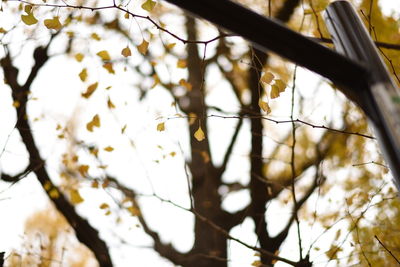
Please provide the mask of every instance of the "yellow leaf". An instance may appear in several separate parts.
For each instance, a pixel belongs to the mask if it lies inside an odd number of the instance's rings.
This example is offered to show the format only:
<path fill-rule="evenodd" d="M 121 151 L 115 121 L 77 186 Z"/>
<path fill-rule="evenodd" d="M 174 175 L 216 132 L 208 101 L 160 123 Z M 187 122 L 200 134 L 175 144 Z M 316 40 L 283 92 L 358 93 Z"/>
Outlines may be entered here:
<path fill-rule="evenodd" d="M 88 99 L 95 91 L 96 90 L 98 86 L 98 82 L 97 81 L 96 83 L 89 85 L 85 93 L 82 93 L 81 96 Z"/>
<path fill-rule="evenodd" d="M 104 188 L 107 188 L 109 186 L 110 182 L 110 180 L 106 179 L 105 179 L 102 184 L 103 189 Z"/>
<path fill-rule="evenodd" d="M 109 73 L 114 74 L 115 74 L 115 72 L 113 68 L 113 66 L 111 62 L 106 62 L 108 63 L 103 64 L 103 68 L 105 68 Z"/>
<path fill-rule="evenodd" d="M 126 130 L 127 126 L 126 124 L 122 127 L 121 132 L 123 134 L 124 134 Z"/>
<path fill-rule="evenodd" d="M 260 98 L 258 105 L 259 103 L 259 106 L 262 110 L 268 114 L 272 111 L 271 110 L 267 102 L 263 101 Z"/>
<path fill-rule="evenodd" d="M 154 8 L 156 4 L 156 2 L 151 0 L 146 0 L 142 5 L 141 7 L 145 10 L 149 12 L 151 12 Z"/>
<path fill-rule="evenodd" d="M 91 38 L 97 41 L 100 41 L 101 39 L 101 37 L 96 33 L 92 33 L 91 36 Z"/>
<path fill-rule="evenodd" d="M 273 82 L 274 76 L 273 74 L 269 72 L 266 72 L 262 75 L 261 80 L 263 82 L 269 84 L 271 84 L 272 80 Z"/>
<path fill-rule="evenodd" d="M 199 126 L 198 130 L 194 133 L 194 138 L 195 136 L 196 140 L 200 142 L 205 139 L 205 136 L 203 131 L 201 127 Z"/>
<path fill-rule="evenodd" d="M 39 21 L 34 17 L 33 12 L 31 12 L 26 15 L 21 15 L 21 18 L 23 22 L 27 25 L 33 25 L 37 23 Z"/>
<path fill-rule="evenodd" d="M 270 97 L 273 99 L 279 97 L 280 93 L 279 91 L 279 87 L 278 86 L 274 84 L 275 85 L 272 85 L 270 93 Z"/>
<path fill-rule="evenodd" d="M 279 97 L 280 93 L 284 92 L 286 87 L 286 85 L 282 80 L 278 79 L 276 79 L 274 84 L 271 88 L 271 92 L 270 94 L 271 98 L 275 98 Z"/>
<path fill-rule="evenodd" d="M 171 157 L 174 157 L 176 154 L 177 153 L 173 151 L 169 153 Z"/>
<path fill-rule="evenodd" d="M 103 50 L 101 51 L 99 51 L 96 55 L 98 56 L 104 61 L 110 60 L 111 58 L 108 52 L 109 51 Z"/>
<path fill-rule="evenodd" d="M 82 53 L 78 53 L 75 55 L 75 59 L 79 62 L 83 62 L 81 61 L 84 59 L 84 55 Z"/>
<path fill-rule="evenodd" d="M 97 180 L 95 180 L 91 183 L 91 187 L 94 188 L 98 188 L 99 186 L 99 184 Z"/>
<path fill-rule="evenodd" d="M 278 88 L 280 93 L 285 91 L 286 85 L 282 80 L 278 79 L 274 81 L 276 82 L 275 83 L 274 86 L 275 84 Z"/>
<path fill-rule="evenodd" d="M 89 167 L 88 165 L 80 165 L 78 168 L 79 173 L 84 177 L 86 177 L 88 173 Z"/>
<path fill-rule="evenodd" d="M 170 50 L 171 49 L 175 47 L 176 43 L 171 43 L 167 45 L 166 44 L 166 48 Z"/>
<path fill-rule="evenodd" d="M 55 199 L 59 198 L 60 194 L 58 190 L 56 189 L 58 188 L 53 187 L 49 192 L 49 194 L 50 198 Z"/>
<path fill-rule="evenodd" d="M 137 207 L 131 206 L 126 209 L 131 213 L 132 216 L 138 216 L 140 215 L 140 211 Z"/>
<path fill-rule="evenodd" d="M 100 119 L 98 115 L 96 114 L 89 123 L 87 123 L 86 127 L 88 131 L 93 132 L 93 128 L 96 127 L 100 127 Z"/>
<path fill-rule="evenodd" d="M 193 125 L 193 124 L 196 120 L 197 119 L 197 115 L 194 113 L 189 113 L 188 115 L 189 121 L 189 125 Z"/>
<path fill-rule="evenodd" d="M 124 16 L 125 19 L 129 19 L 130 14 L 127 12 L 126 12 Z"/>
<path fill-rule="evenodd" d="M 52 188 L 52 183 L 50 181 L 46 181 L 43 187 L 44 187 L 45 190 L 48 191 Z"/>
<path fill-rule="evenodd" d="M 110 206 L 106 203 L 102 203 L 99 207 L 101 209 L 108 209 L 109 207 Z"/>
<path fill-rule="evenodd" d="M 124 57 L 128 57 L 131 56 L 131 51 L 129 47 L 128 46 L 124 48 L 121 52 L 121 53 Z"/>
<path fill-rule="evenodd" d="M 97 114 L 94 116 L 92 121 L 94 126 L 99 127 L 100 127 L 100 119 L 98 115 Z"/>
<path fill-rule="evenodd" d="M 62 26 L 59 20 L 59 17 L 57 16 L 55 16 L 51 19 L 46 19 L 44 20 L 44 24 L 48 29 L 52 29 L 57 30 L 61 29 Z"/>
<path fill-rule="evenodd" d="M 110 98 L 108 98 L 107 103 L 108 108 L 110 109 L 114 109 L 115 107 L 114 103 L 112 102 Z"/>
<path fill-rule="evenodd" d="M 157 126 L 157 131 L 161 131 L 160 132 L 165 130 L 165 125 L 163 121 L 161 124 L 160 122 Z"/>
<path fill-rule="evenodd" d="M 179 59 L 177 63 L 177 67 L 180 68 L 186 68 L 187 66 L 187 61 L 183 59 Z"/>
<path fill-rule="evenodd" d="M 87 75 L 87 70 L 85 67 L 79 74 L 79 76 L 82 82 L 86 81 L 88 74 Z"/>
<path fill-rule="evenodd" d="M 251 266 L 255 266 L 256 267 L 262 266 L 262 262 L 258 260 L 254 261 L 251 265 Z"/>
<path fill-rule="evenodd" d="M 103 149 L 108 152 L 111 152 L 115 149 L 111 146 L 108 146 Z"/>
<path fill-rule="evenodd" d="M 2 27 L 0 27 L 0 33 L 6 33 L 7 31 Z"/>
<path fill-rule="evenodd" d="M 183 88 L 184 87 L 189 91 L 193 90 L 192 89 L 192 84 L 183 79 L 182 78 L 179 82 L 179 86 L 180 84 Z"/>
<path fill-rule="evenodd" d="M 32 7 L 32 5 L 27 5 L 24 7 L 24 11 L 28 14 L 31 13 Z"/>
<path fill-rule="evenodd" d="M 74 189 L 70 190 L 70 200 L 72 204 L 78 204 L 83 202 L 84 200 L 81 196 L 78 190 Z"/>
<path fill-rule="evenodd" d="M 142 54 L 145 55 L 147 52 L 149 43 L 145 40 L 143 40 L 141 44 L 137 46 L 138 51 Z"/>
<path fill-rule="evenodd" d="M 94 155 L 96 158 L 98 155 L 98 150 L 99 152 L 98 148 L 94 147 L 89 147 L 90 154 Z"/>
<path fill-rule="evenodd" d="M 17 108 L 20 107 L 20 102 L 16 100 L 12 102 L 14 103 L 13 104 L 12 103 L 13 107 Z"/>

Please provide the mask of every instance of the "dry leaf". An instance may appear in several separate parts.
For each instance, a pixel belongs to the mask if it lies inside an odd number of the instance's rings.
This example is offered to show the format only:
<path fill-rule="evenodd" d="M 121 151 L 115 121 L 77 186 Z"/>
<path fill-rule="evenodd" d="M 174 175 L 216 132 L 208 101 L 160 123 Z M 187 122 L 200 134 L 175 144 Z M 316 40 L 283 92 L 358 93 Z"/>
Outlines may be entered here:
<path fill-rule="evenodd" d="M 105 68 L 109 73 L 114 74 L 115 74 L 115 72 L 113 68 L 113 66 L 111 62 L 106 62 L 108 63 L 103 64 L 103 68 Z"/>
<path fill-rule="evenodd" d="M 173 49 L 175 47 L 176 43 L 171 43 L 167 45 L 166 44 L 166 48 L 169 50 Z"/>
<path fill-rule="evenodd" d="M 141 44 L 137 46 L 138 51 L 142 54 L 145 55 L 147 52 L 149 44 L 146 40 L 143 40 Z"/>
<path fill-rule="evenodd" d="M 137 208 L 133 206 L 128 207 L 127 209 L 131 214 L 133 216 L 139 216 L 140 214 L 140 210 Z"/>
<path fill-rule="evenodd" d="M 196 114 L 191 112 L 191 113 L 188 114 L 189 121 L 189 125 L 193 125 L 193 122 L 194 124 L 197 118 L 197 115 Z"/>
<path fill-rule="evenodd" d="M 184 87 L 189 91 L 193 90 L 192 89 L 192 84 L 188 82 L 184 79 L 181 79 L 179 82 L 179 86 L 180 84 L 183 88 Z"/>
<path fill-rule="evenodd" d="M 79 74 L 79 76 L 82 82 L 86 81 L 88 74 L 87 75 L 87 70 L 85 67 Z"/>
<path fill-rule="evenodd" d="M 74 189 L 70 190 L 70 200 L 72 204 L 78 204 L 83 202 L 84 200 L 80 194 L 78 190 Z"/>
<path fill-rule="evenodd" d="M 88 87 L 85 93 L 82 93 L 81 96 L 88 99 L 96 90 L 98 86 L 98 82 L 97 82 L 95 83 L 94 83 L 88 86 Z"/>
<path fill-rule="evenodd" d="M 21 18 L 24 23 L 29 26 L 32 25 L 36 24 L 38 21 L 34 16 L 32 12 L 31 12 L 26 15 L 21 15 Z"/>
<path fill-rule="evenodd" d="M 267 102 L 263 101 L 260 98 L 258 105 L 259 103 L 259 106 L 262 110 L 268 114 L 271 112 L 271 108 L 269 106 Z"/>
<path fill-rule="evenodd" d="M 96 114 L 89 123 L 87 123 L 86 127 L 88 131 L 93 132 L 93 128 L 96 127 L 100 127 L 101 123 L 100 125 L 100 119 L 98 115 Z"/>
<path fill-rule="evenodd" d="M 51 19 L 46 19 L 44 20 L 44 24 L 48 29 L 52 29 L 57 30 L 61 29 L 62 26 L 59 20 L 59 17 L 57 16 L 55 16 Z"/>
<path fill-rule="evenodd" d="M 274 76 L 271 72 L 266 72 L 262 75 L 261 80 L 263 82 L 269 84 L 271 84 L 272 80 L 273 82 Z"/>
<path fill-rule="evenodd" d="M 109 51 L 103 50 L 101 51 L 99 51 L 96 55 L 100 57 L 103 61 L 111 60 L 111 58 L 108 52 Z"/>
<path fill-rule="evenodd" d="M 179 59 L 177 63 L 177 67 L 180 68 L 186 68 L 187 66 L 187 61 L 183 59 Z"/>
<path fill-rule="evenodd" d="M 142 5 L 141 7 L 145 10 L 149 12 L 151 12 L 154 8 L 156 4 L 156 2 L 152 0 L 146 0 Z"/>
<path fill-rule="evenodd" d="M 128 46 L 126 47 L 123 49 L 122 49 L 121 53 L 124 57 L 128 57 L 131 56 L 131 51 L 129 47 Z"/>
<path fill-rule="evenodd" d="M 104 151 L 111 152 L 115 149 L 111 146 L 108 146 L 104 148 Z"/>
<path fill-rule="evenodd" d="M 107 103 L 108 108 L 110 109 L 114 109 L 115 107 L 114 103 L 112 102 L 110 98 L 108 98 Z"/>
<path fill-rule="evenodd" d="M 108 209 L 109 207 L 110 206 L 106 203 L 102 203 L 99 207 L 101 209 Z"/>
<path fill-rule="evenodd" d="M 91 38 L 97 41 L 100 41 L 101 39 L 101 37 L 96 33 L 92 33 L 91 36 Z"/>
<path fill-rule="evenodd" d="M 205 139 L 205 136 L 203 131 L 201 127 L 199 126 L 198 130 L 194 133 L 194 138 L 195 136 L 196 140 L 200 142 Z"/>
<path fill-rule="evenodd" d="M 165 125 L 163 121 L 161 124 L 160 122 L 157 126 L 157 131 L 161 131 L 160 132 L 165 130 Z"/>
<path fill-rule="evenodd" d="M 78 168 L 78 170 L 81 175 L 81 176 L 86 177 L 87 177 L 88 173 L 89 167 L 88 165 L 80 165 Z"/>
<path fill-rule="evenodd" d="M 84 59 L 84 55 L 82 53 L 78 53 L 75 55 L 75 59 L 79 62 L 83 62 L 81 61 Z"/>

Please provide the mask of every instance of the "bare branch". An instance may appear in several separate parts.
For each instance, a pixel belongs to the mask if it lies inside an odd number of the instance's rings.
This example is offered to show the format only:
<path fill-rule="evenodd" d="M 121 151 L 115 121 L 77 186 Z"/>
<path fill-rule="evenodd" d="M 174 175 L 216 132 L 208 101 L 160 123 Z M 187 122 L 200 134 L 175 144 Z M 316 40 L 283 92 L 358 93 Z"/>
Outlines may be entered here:
<path fill-rule="evenodd" d="M 107 247 L 104 241 L 99 238 L 98 231 L 91 226 L 88 222 L 77 214 L 74 208 L 56 186 L 52 182 L 45 167 L 45 162 L 41 157 L 38 149 L 33 137 L 31 127 L 26 117 L 26 107 L 28 99 L 29 87 L 39 70 L 48 60 L 47 49 L 40 47 L 35 50 L 34 54 L 35 63 L 27 81 L 24 86 L 20 86 L 17 80 L 17 75 L 14 75 L 18 72 L 12 62 L 9 52 L 0 60 L 0 64 L 3 69 L 7 84 L 11 87 L 13 100 L 19 102 L 19 106 L 16 107 L 17 115 L 17 120 L 16 127 L 29 154 L 29 164 L 27 169 L 31 170 L 36 174 L 37 178 L 48 196 L 55 205 L 58 210 L 66 219 L 75 231 L 78 240 L 87 246 L 93 252 L 101 267 L 109 267 L 113 266 Z"/>
<path fill-rule="evenodd" d="M 137 195 L 135 191 L 121 184 L 118 180 L 111 176 L 107 176 L 107 178 L 110 182 L 110 185 L 121 191 L 124 195 L 132 200 L 136 208 L 140 211 L 138 217 L 139 221 L 141 224 L 145 233 L 151 237 L 154 243 L 153 247 L 155 251 L 156 251 L 162 256 L 168 259 L 175 264 L 180 265 L 184 264 L 187 255 L 179 252 L 170 244 L 163 243 L 158 233 L 150 228 L 142 214 L 139 203 L 137 201 Z"/>
<path fill-rule="evenodd" d="M 235 131 L 232 137 L 229 145 L 225 153 L 224 158 L 222 164 L 218 169 L 217 172 L 218 170 L 219 175 L 222 175 L 226 169 L 227 165 L 232 154 L 233 148 L 235 144 L 239 133 L 242 125 L 243 120 L 241 119 L 240 118 L 236 126 Z"/>
<path fill-rule="evenodd" d="M 377 236 L 378 235 L 374 235 L 374 237 L 385 250 L 391 255 L 398 264 L 400 264 L 400 262 L 396 257 L 384 244 Z"/>

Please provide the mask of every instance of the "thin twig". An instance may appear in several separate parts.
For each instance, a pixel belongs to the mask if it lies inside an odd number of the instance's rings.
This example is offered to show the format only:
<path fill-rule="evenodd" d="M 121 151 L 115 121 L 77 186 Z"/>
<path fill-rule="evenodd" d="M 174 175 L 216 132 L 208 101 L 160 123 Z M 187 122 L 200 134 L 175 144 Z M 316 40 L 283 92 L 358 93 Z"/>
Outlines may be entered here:
<path fill-rule="evenodd" d="M 398 264 L 400 264 L 400 262 L 396 257 L 381 241 L 375 234 L 374 237 L 387 252 L 391 255 Z"/>
<path fill-rule="evenodd" d="M 212 117 L 216 118 L 229 119 L 236 119 L 249 118 L 247 119 L 255 118 L 259 118 L 278 124 L 291 123 L 293 122 L 303 124 L 307 126 L 311 127 L 315 129 L 322 129 L 343 134 L 355 135 L 373 140 L 377 139 L 373 136 L 368 135 L 357 132 L 353 132 L 344 130 L 337 129 L 325 126 L 326 125 L 316 125 L 306 121 L 300 119 L 288 120 L 277 120 L 270 118 L 258 115 L 253 116 L 249 115 L 236 115 L 228 116 L 222 115 L 212 114 L 207 116 L 207 117 L 212 118 Z M 179 116 L 175 116 L 166 118 L 166 120 L 178 119 L 185 118 L 192 118 L 189 116 L 177 115 Z"/>
<path fill-rule="evenodd" d="M 64 3 L 64 5 L 57 4 L 41 3 L 34 3 L 29 1 L 21 0 L 10 0 L 7 2 L 17 2 L 33 6 L 43 7 L 64 8 L 81 9 L 93 11 L 103 10 L 110 9 L 115 9 L 119 10 L 128 14 L 134 18 L 144 19 L 148 21 L 159 30 L 164 32 L 176 39 L 180 41 L 184 44 L 190 44 L 188 43 L 197 44 L 202 44 L 206 45 L 217 40 L 221 38 L 230 37 L 236 35 L 225 34 L 221 34 L 215 37 L 205 41 L 191 40 L 180 37 L 176 34 L 170 31 L 163 27 L 153 19 L 149 16 L 135 14 L 127 9 L 117 5 L 116 6 L 115 1 L 113 5 L 100 6 L 98 7 L 79 5 L 73 5 Z"/>

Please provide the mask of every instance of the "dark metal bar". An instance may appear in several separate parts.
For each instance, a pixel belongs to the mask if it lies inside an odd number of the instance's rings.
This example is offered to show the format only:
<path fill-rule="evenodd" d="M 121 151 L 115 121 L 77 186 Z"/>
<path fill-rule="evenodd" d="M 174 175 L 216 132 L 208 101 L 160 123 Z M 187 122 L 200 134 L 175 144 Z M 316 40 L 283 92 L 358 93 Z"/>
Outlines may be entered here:
<path fill-rule="evenodd" d="M 360 93 L 359 97 L 365 105 L 364 110 L 367 115 L 370 119 L 375 129 L 386 159 L 395 178 L 397 186 L 400 192 L 400 91 L 391 78 L 389 73 L 365 27 L 351 4 L 346 1 L 336 1 L 329 5 L 326 11 L 325 20 L 329 31 L 332 36 L 333 42 L 337 50 L 349 58 L 366 66 L 368 70 L 367 85 Z"/>
<path fill-rule="evenodd" d="M 208 20 L 228 30 L 240 35 L 252 43 L 259 49 L 266 52 L 271 51 L 329 79 L 336 84 L 342 86 L 342 91 L 352 100 L 362 106 L 363 104 L 359 102 L 356 93 L 357 89 L 364 87 L 366 74 L 366 71 L 361 64 L 356 63 L 328 48 L 321 45 L 275 21 L 271 20 L 229 0 L 166 0 L 180 7 L 195 15 Z"/>
<path fill-rule="evenodd" d="M 386 159 L 396 179 L 399 192 L 400 186 L 400 92 L 391 79 L 373 43 L 356 13 L 349 3 L 345 1 L 338 1 L 331 4 L 327 9 L 326 21 L 333 37 L 333 41 L 336 47 L 344 56 L 321 45 L 289 29 L 280 23 L 262 16 L 229 0 L 165 0 L 186 10 L 195 15 L 208 20 L 228 30 L 240 35 L 251 42 L 254 46 L 263 51 L 271 51 L 329 79 L 341 88 L 346 95 L 363 109 L 372 122 L 377 133 Z"/>

